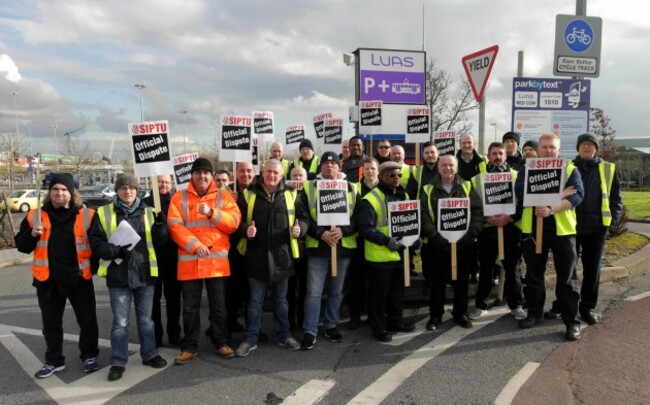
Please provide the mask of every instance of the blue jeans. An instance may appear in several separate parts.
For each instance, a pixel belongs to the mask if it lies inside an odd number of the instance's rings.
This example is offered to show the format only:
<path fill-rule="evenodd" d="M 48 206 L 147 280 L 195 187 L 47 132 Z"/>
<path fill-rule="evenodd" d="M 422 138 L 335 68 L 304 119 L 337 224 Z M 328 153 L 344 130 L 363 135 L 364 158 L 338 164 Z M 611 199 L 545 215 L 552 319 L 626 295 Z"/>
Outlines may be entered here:
<path fill-rule="evenodd" d="M 323 324 L 325 330 L 337 327 L 339 319 L 339 312 L 343 296 L 342 292 L 347 270 L 350 262 L 350 257 L 337 257 L 337 277 L 331 277 L 330 261 L 330 257 L 326 257 L 308 256 L 306 295 L 305 300 L 305 315 L 303 325 L 303 332 L 317 337 L 322 293 L 326 280 L 328 280 L 328 294 L 325 313 Z"/>
<path fill-rule="evenodd" d="M 151 285 L 134 289 L 113 287 L 109 288 L 110 302 L 113 318 L 113 322 L 110 334 L 111 348 L 110 366 L 125 366 L 128 361 L 129 327 L 132 299 L 134 302 L 140 346 L 140 355 L 143 361 L 147 361 L 158 355 L 158 349 L 156 348 L 154 324 L 151 318 L 155 286 Z"/>
<path fill-rule="evenodd" d="M 269 281 L 248 277 L 249 287 L 249 294 L 244 342 L 252 346 L 257 344 L 263 313 L 263 305 L 267 288 Z M 284 279 L 270 283 L 271 291 L 273 295 L 274 309 L 274 315 L 273 313 L 275 332 L 280 342 L 285 342 L 290 336 L 289 327 L 287 294 L 288 286 L 288 279 Z"/>

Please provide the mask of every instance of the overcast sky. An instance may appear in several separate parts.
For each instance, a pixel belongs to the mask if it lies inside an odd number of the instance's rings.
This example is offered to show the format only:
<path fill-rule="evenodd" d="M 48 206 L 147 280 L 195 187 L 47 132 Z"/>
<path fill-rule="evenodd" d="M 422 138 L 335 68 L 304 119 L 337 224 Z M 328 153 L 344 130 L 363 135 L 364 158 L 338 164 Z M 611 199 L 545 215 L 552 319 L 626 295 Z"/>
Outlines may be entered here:
<path fill-rule="evenodd" d="M 347 119 L 348 106 L 354 104 L 354 70 L 342 63 L 342 54 L 361 47 L 420 50 L 422 46 L 422 1 L 396 0 L 229 1 L 207 0 L 7 0 L 0 2 L 0 132 L 14 131 L 14 109 L 12 92 L 19 92 L 16 98 L 21 137 L 31 139 L 33 152 L 54 152 L 53 125 L 58 125 L 58 134 L 84 127 L 74 135 L 91 141 L 97 152 L 107 153 L 111 138 L 117 139 L 115 154 L 126 152 L 127 124 L 140 119 L 140 94 L 143 100 L 145 119 L 169 119 L 173 136 L 183 135 L 182 109 L 186 111 L 186 134 L 198 144 L 215 143 L 215 116 L 233 113 L 249 115 L 252 110 L 274 111 L 277 135 L 288 125 L 303 123 L 308 126 L 308 136 L 313 137 L 312 116 L 326 111 Z M 496 123 L 500 134 L 510 129 L 512 77 L 516 75 L 517 51 L 525 51 L 524 76 L 552 78 L 555 22 L 555 14 L 575 14 L 575 2 L 563 0 L 440 0 L 425 2 L 425 48 L 428 58 L 432 58 L 456 80 L 464 76 L 461 57 L 495 44 L 500 48 L 487 88 L 486 132 L 494 131 L 488 123 Z M 591 106 L 604 108 L 620 138 L 647 136 L 650 119 L 650 79 L 650 21 L 647 4 L 638 0 L 588 0 L 587 15 L 603 17 L 601 75 L 592 81 Z M 478 110 L 468 115 L 474 133 L 478 133 Z M 147 86 L 142 92 L 133 87 L 137 83 Z"/>

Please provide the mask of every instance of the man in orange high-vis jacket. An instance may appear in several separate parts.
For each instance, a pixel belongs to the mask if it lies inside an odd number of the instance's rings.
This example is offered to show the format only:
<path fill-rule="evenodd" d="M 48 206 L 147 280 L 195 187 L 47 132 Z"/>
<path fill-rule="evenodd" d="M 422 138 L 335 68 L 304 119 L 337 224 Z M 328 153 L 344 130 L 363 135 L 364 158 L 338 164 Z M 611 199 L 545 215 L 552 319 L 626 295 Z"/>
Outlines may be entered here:
<path fill-rule="evenodd" d="M 183 302 L 183 328 L 185 332 L 181 347 L 181 352 L 175 359 L 175 364 L 182 365 L 197 356 L 200 327 L 200 308 L 202 288 L 205 282 L 209 304 L 211 339 L 218 355 L 224 358 L 232 358 L 235 354 L 233 349 L 229 346 L 226 319 L 225 290 L 225 277 L 230 275 L 228 253 L 230 245 L 228 235 L 236 231 L 241 220 L 241 214 L 230 192 L 218 189 L 212 178 L 213 166 L 209 159 L 199 158 L 193 163 L 191 171 L 191 181 L 187 189 L 176 193 L 172 198 L 168 213 L 168 225 L 170 236 L 179 247 L 178 279 L 181 283 Z"/>
<path fill-rule="evenodd" d="M 34 260 L 32 265 L 33 285 L 37 290 L 37 296 L 43 324 L 43 334 L 46 342 L 45 363 L 34 375 L 38 378 L 45 378 L 65 369 L 65 358 L 63 354 L 63 329 L 62 322 L 66 301 L 70 301 L 80 328 L 79 345 L 85 372 L 92 372 L 99 368 L 96 358 L 98 354 L 98 327 L 96 315 L 96 305 L 90 260 L 91 252 L 87 234 L 95 211 L 91 209 L 84 209 L 79 194 L 75 189 L 72 175 L 65 173 L 57 173 L 52 178 L 39 219 L 37 210 L 31 210 L 22 222 L 15 240 L 18 250 L 23 253 L 34 253 Z"/>

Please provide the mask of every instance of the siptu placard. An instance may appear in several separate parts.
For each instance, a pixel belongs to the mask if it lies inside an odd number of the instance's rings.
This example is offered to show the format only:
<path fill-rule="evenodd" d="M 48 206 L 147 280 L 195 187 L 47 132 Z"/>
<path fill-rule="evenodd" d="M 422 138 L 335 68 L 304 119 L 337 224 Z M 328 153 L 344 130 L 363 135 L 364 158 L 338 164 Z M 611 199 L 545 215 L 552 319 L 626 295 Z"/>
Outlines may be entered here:
<path fill-rule="evenodd" d="M 430 109 L 427 107 L 419 107 L 415 108 L 411 108 L 407 109 L 406 124 L 407 130 L 405 136 L 405 142 L 410 143 L 425 142 L 430 141 Z"/>
<path fill-rule="evenodd" d="M 372 134 L 381 132 L 382 122 L 382 116 L 383 102 L 380 100 L 376 101 L 359 101 L 359 133 L 364 134 Z"/>
<path fill-rule="evenodd" d="M 194 161 L 199 158 L 199 153 L 190 153 L 177 156 L 173 157 L 173 161 L 174 177 L 176 185 L 176 190 L 186 190 L 191 179 L 191 168 Z"/>
<path fill-rule="evenodd" d="M 324 123 L 326 119 L 330 119 L 333 118 L 333 114 L 331 112 L 327 113 L 321 114 L 313 117 L 314 130 L 315 130 L 316 135 L 317 139 L 319 139 L 323 138 L 324 132 Z"/>
<path fill-rule="evenodd" d="M 490 216 L 502 214 L 511 215 L 515 213 L 516 209 L 516 205 L 514 187 L 514 175 L 510 172 L 504 172 L 500 173 L 483 173 L 479 174 L 477 189 L 482 190 L 480 194 L 483 202 L 483 210 L 485 216 Z"/>
<path fill-rule="evenodd" d="M 285 131 L 286 143 L 288 145 L 296 143 L 299 143 L 306 138 L 305 135 L 305 125 L 293 125 L 288 127 Z"/>
<path fill-rule="evenodd" d="M 252 141 L 253 144 L 251 154 L 251 159 L 252 163 L 256 170 L 256 172 L 259 172 L 259 164 L 258 143 L 258 136 L 253 134 Z"/>
<path fill-rule="evenodd" d="M 168 128 L 168 121 L 151 121 L 139 123 L 129 123 L 129 130 L 134 161 L 134 173 L 136 177 L 146 177 L 172 173 L 171 150 L 170 146 Z"/>
<path fill-rule="evenodd" d="M 533 158 L 526 160 L 524 199 L 523 204 L 525 207 L 548 206 L 555 206 L 560 204 L 561 200 L 561 194 L 564 189 L 566 170 L 564 159 L 542 158 Z"/>
<path fill-rule="evenodd" d="M 438 200 L 437 229 L 441 236 L 451 243 L 457 242 L 467 233 L 469 226 L 470 200 L 467 198 L 448 198 Z"/>
<path fill-rule="evenodd" d="M 350 224 L 349 208 L 348 201 L 348 182 L 344 180 L 317 180 L 317 198 L 318 226 L 346 226 Z"/>
<path fill-rule="evenodd" d="M 235 162 L 243 161 L 247 162 L 251 160 L 252 137 L 252 118 L 240 116 L 224 116 L 222 122 L 222 138 L 220 156 L 220 160 Z"/>
<path fill-rule="evenodd" d="M 267 142 L 273 141 L 274 135 L 274 119 L 273 112 L 265 111 L 253 111 L 253 134 L 258 136 L 262 141 Z"/>
<path fill-rule="evenodd" d="M 456 152 L 456 130 L 448 130 L 446 131 L 435 131 L 433 134 L 433 140 L 440 156 L 447 155 L 451 155 L 455 156 Z"/>
<path fill-rule="evenodd" d="M 387 204 L 388 208 L 388 220 L 390 225 L 389 230 L 389 237 L 394 237 L 401 238 L 401 243 L 405 246 L 410 246 L 419 238 L 420 230 L 420 200 L 414 200 L 412 201 L 404 201 L 390 202 Z"/>
<path fill-rule="evenodd" d="M 342 145 L 343 119 L 327 119 L 324 123 L 324 132 L 323 130 L 324 144 L 327 145 Z M 340 149 L 340 146 L 337 148 Z"/>

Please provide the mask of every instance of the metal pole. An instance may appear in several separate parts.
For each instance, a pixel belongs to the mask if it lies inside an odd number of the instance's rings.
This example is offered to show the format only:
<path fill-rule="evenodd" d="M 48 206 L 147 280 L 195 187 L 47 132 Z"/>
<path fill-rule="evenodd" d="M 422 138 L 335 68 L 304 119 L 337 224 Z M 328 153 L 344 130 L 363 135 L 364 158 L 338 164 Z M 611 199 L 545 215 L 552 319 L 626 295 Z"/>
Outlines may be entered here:
<path fill-rule="evenodd" d="M 481 100 L 479 104 L 479 153 L 484 153 L 485 147 L 485 110 L 486 96 L 485 91 L 482 96 Z"/>
<path fill-rule="evenodd" d="M 494 127 L 494 142 L 497 142 L 497 123 L 491 123 L 490 125 Z"/>
<path fill-rule="evenodd" d="M 14 148 L 15 146 L 13 136 L 10 132 L 9 134 L 9 142 L 10 144 L 8 168 L 9 170 L 9 184 L 10 192 L 13 192 L 13 177 L 14 155 Z M 17 117 L 17 103 L 16 98 L 19 93 L 15 92 L 12 92 L 14 108 L 14 113 L 16 132 L 16 143 L 18 143 L 19 137 L 19 127 Z"/>
<path fill-rule="evenodd" d="M 58 142 L 57 131 L 58 125 L 52 125 L 52 126 L 54 129 L 55 146 L 56 158 L 56 167 L 57 173 L 59 170 L 59 153 Z"/>
<path fill-rule="evenodd" d="M 140 107 L 141 117 L 141 122 L 145 121 L 144 120 L 143 103 L 143 97 L 142 93 L 146 86 L 142 84 L 135 84 L 134 87 L 136 87 L 139 91 L 140 89 L 139 96 Z"/>
<path fill-rule="evenodd" d="M 585 0 L 576 0 L 576 15 L 579 16 L 586 16 L 587 1 Z"/>
<path fill-rule="evenodd" d="M 187 112 L 186 110 L 182 110 L 178 112 L 181 113 L 183 117 L 183 137 L 184 153 L 187 153 L 186 134 L 186 116 Z"/>
<path fill-rule="evenodd" d="M 518 57 L 517 76 L 519 77 L 523 77 L 524 61 L 524 52 L 525 51 L 521 50 L 519 51 L 518 52 Z"/>

